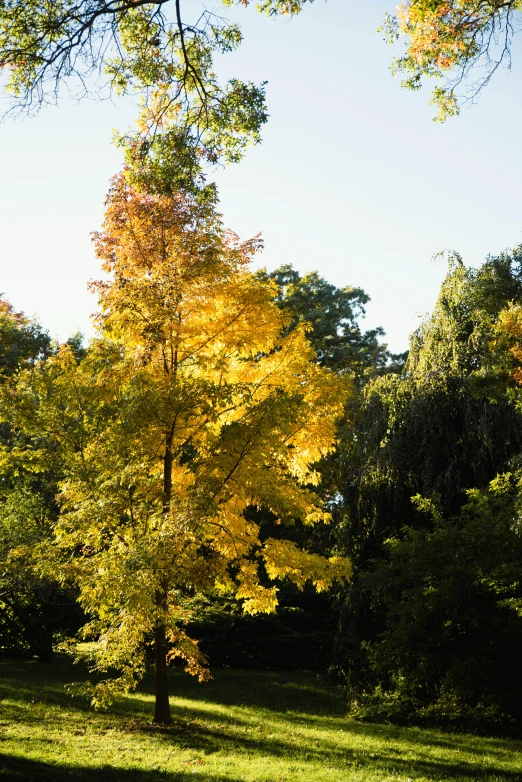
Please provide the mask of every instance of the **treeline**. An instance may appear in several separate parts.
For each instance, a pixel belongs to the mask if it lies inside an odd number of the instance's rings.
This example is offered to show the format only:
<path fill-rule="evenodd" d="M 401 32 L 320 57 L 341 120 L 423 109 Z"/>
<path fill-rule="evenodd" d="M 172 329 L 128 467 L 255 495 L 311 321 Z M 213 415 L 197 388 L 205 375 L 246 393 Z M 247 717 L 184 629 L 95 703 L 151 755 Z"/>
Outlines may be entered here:
<path fill-rule="evenodd" d="M 457 257 L 453 258 L 433 313 L 411 337 L 409 354 L 402 372 L 371 380 L 360 395 L 355 427 L 344 436 L 340 456 L 339 487 L 343 497 L 338 533 L 354 565 L 354 578 L 341 604 L 336 664 L 348 682 L 353 710 L 362 717 L 520 730 L 522 722 L 520 657 L 522 650 L 522 542 L 520 512 L 522 421 L 519 358 L 522 251 L 519 247 L 511 253 L 488 259 L 479 269 L 467 269 Z"/>
<path fill-rule="evenodd" d="M 200 562 L 189 583 L 176 572 L 176 614 L 171 622 L 184 635 L 170 638 L 174 649 L 199 639 L 199 649 L 180 654 L 195 669 L 205 664 L 251 667 L 324 669 L 346 688 L 351 713 L 358 718 L 518 732 L 522 725 L 522 528 L 520 503 L 522 436 L 521 360 L 522 248 L 469 269 L 453 256 L 434 311 L 411 337 L 408 354 L 391 355 L 379 329 L 364 331 L 360 323 L 369 296 L 359 288 L 336 288 L 315 273 L 302 276 L 288 265 L 250 278 L 264 291 L 256 307 L 277 307 L 281 320 L 270 314 L 278 340 L 269 344 L 264 336 L 238 363 L 273 357 L 304 327 L 314 351 L 311 364 L 345 387 L 344 413 L 337 425 L 337 449 L 330 454 L 327 436 L 318 467 L 317 506 L 333 519 L 330 524 L 304 522 L 289 484 L 279 498 L 271 483 L 264 499 L 246 499 L 240 511 L 245 527 L 228 517 L 237 545 L 252 537 L 243 557 L 226 554 L 206 532 L 194 549 Z M 152 564 L 135 551 L 124 570 L 100 577 L 100 594 L 93 562 L 115 567 L 107 555 L 118 536 L 123 560 L 130 546 L 128 512 L 116 488 L 109 470 L 94 491 L 86 465 L 69 466 L 82 450 L 78 441 L 65 457 L 64 430 L 97 444 L 103 415 L 110 420 L 109 436 L 118 437 L 122 409 L 139 418 L 160 401 L 140 373 L 149 360 L 142 342 L 132 385 L 122 384 L 129 327 L 129 253 L 124 277 L 114 258 L 124 219 L 118 212 L 116 229 L 100 238 L 101 252 L 111 257 L 119 287 L 105 298 L 105 339 L 118 343 L 117 357 L 98 341 L 86 347 L 78 336 L 57 347 L 41 327 L 2 301 L 0 313 L 0 368 L 2 388 L 0 507 L 0 652 L 32 655 L 47 663 L 57 645 L 72 637 L 88 620 L 92 639 L 109 632 L 102 616 L 93 624 L 93 600 L 106 600 L 105 612 L 118 612 L 117 633 L 122 633 L 122 616 L 129 625 L 135 593 L 107 602 L 106 593 Z M 196 428 L 180 449 L 178 462 L 185 475 L 197 475 L 207 494 L 216 484 Z M 254 550 L 279 545 L 278 554 L 262 560 L 256 585 L 234 591 L 212 582 L 216 572 L 237 579 Z M 82 382 L 87 385 L 102 361 L 117 365 L 117 393 L 94 400 L 78 384 L 78 367 L 87 367 Z M 141 511 L 156 501 L 130 472 L 128 429 L 117 456 L 106 451 L 128 481 L 129 494 L 143 492 Z M 275 393 L 281 416 L 303 415 L 296 406 L 299 393 L 286 376 Z M 266 599 L 275 573 L 280 579 L 277 614 L 265 613 L 262 605 L 245 616 L 244 601 Z M 227 420 L 209 457 L 210 465 L 245 435 L 239 427 L 234 437 Z M 278 449 L 275 416 L 254 459 L 270 464 L 267 448 Z M 257 415 L 250 376 L 243 373 L 230 395 L 247 394 L 249 416 Z M 207 376 L 187 419 L 200 414 L 205 395 L 216 394 L 216 378 Z M 152 612 L 152 624 L 145 622 L 136 643 L 146 646 L 158 616 Z M 349 583 L 340 571 L 326 570 L 347 559 L 352 563 Z M 202 496 L 186 492 L 183 524 L 189 525 L 187 508 Z M 140 546 L 162 547 L 165 538 L 143 537 Z M 124 665 L 125 644 L 106 666 Z M 159 337 L 150 324 L 144 330 L 150 347 Z M 224 282 L 204 271 L 205 287 Z M 46 551 L 60 574 L 41 564 Z M 61 557 L 50 553 L 58 530 Z M 329 591 L 316 590 L 321 578 L 333 585 Z M 89 402 L 92 417 L 77 428 Z M 310 471 L 303 481 L 310 489 L 316 480 Z M 103 374 L 103 383 L 116 383 L 115 374 Z M 307 560 L 293 560 L 294 552 L 306 552 Z M 63 526 L 64 491 L 69 521 Z M 280 451 L 271 468 L 273 476 L 282 457 Z M 308 436 L 319 438 L 320 424 Z M 77 391 L 82 403 L 70 401 Z M 106 514 L 102 524 L 91 519 Z"/>

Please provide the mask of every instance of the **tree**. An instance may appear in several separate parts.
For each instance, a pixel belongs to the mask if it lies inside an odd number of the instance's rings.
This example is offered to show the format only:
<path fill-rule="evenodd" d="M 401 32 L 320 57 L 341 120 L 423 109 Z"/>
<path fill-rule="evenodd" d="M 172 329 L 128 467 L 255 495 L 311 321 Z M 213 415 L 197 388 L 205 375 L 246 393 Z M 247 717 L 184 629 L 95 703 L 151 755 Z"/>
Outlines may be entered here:
<path fill-rule="evenodd" d="M 358 322 L 365 314 L 365 306 L 371 299 L 361 288 L 347 287 L 340 289 L 329 283 L 316 272 L 311 272 L 302 276 L 287 263 L 268 274 L 264 270 L 260 274 L 261 278 L 273 280 L 276 284 L 278 291 L 276 302 L 282 311 L 292 316 L 288 329 L 295 328 L 298 323 L 305 322 L 310 325 L 309 339 L 316 352 L 317 359 L 320 364 L 337 372 L 349 372 L 361 381 L 375 375 L 399 369 L 406 356 L 390 354 L 385 344 L 379 342 L 378 338 L 384 335 L 383 328 L 378 328 L 363 332 Z"/>
<path fill-rule="evenodd" d="M 365 550 L 364 558 L 375 555 L 386 538 L 399 532 L 404 524 L 424 523 L 425 515 L 419 516 L 410 498 L 416 494 L 439 498 L 445 513 L 455 515 L 464 501 L 463 490 L 486 486 L 502 465 L 506 465 L 520 449 L 522 434 L 520 415 L 507 389 L 514 386 L 506 360 L 506 351 L 493 351 L 497 338 L 496 325 L 507 302 L 522 298 L 521 249 L 516 247 L 512 252 L 488 259 L 479 269 L 466 268 L 458 256 L 451 257 L 448 274 L 442 285 L 434 311 L 410 338 L 410 351 L 403 372 L 376 378 L 366 386 L 356 437 L 348 430 L 339 455 L 344 465 L 343 492 L 349 517 L 350 534 Z"/>
<path fill-rule="evenodd" d="M 183 14 L 187 3 L 182 0 L 59 0 L 51 2 L 36 0 L 9 0 L 0 5 L 0 64 L 8 75 L 6 84 L 15 111 L 34 113 L 44 103 L 57 100 L 61 84 L 66 81 L 79 98 L 105 86 L 119 94 L 139 93 L 142 103 L 141 125 L 138 133 L 121 140 L 142 155 L 168 148 L 177 164 L 178 185 L 196 180 L 202 162 L 239 161 L 248 143 L 259 143 L 261 129 L 267 118 L 264 84 L 257 85 L 234 78 L 222 86 L 214 73 L 214 56 L 236 50 L 242 41 L 241 28 L 203 6 L 189 22 Z M 269 15 L 298 14 L 306 0 L 265 0 L 259 4 L 259 10 Z M 251 0 L 221 0 L 222 6 L 249 5 Z"/>
<path fill-rule="evenodd" d="M 393 43 L 403 35 L 407 40 L 406 53 L 394 61 L 392 70 L 405 76 L 402 86 L 415 90 L 420 89 L 424 78 L 436 78 L 441 83 L 432 91 L 433 103 L 438 109 L 438 120 L 444 120 L 448 117 L 459 113 L 459 107 L 462 100 L 473 102 L 501 65 L 510 66 L 512 37 L 517 30 L 517 18 L 522 6 L 519 0 L 509 0 L 503 2 L 468 0 L 412 0 L 400 3 L 396 16 L 387 15 L 383 28 L 388 42 Z M 459 96 L 458 91 L 462 86 L 463 94 Z"/>
<path fill-rule="evenodd" d="M 449 518 L 441 514 L 434 503 L 416 497 L 418 508 L 430 516 L 422 529 L 403 528 L 399 536 L 387 540 L 382 555 L 365 574 L 361 584 L 368 602 L 382 617 L 378 635 L 366 641 L 365 687 L 358 686 L 356 713 L 365 718 L 437 724 L 447 727 L 516 732 L 520 731 L 522 683 L 520 656 L 522 649 L 522 624 L 520 613 L 522 602 L 522 537 L 517 518 L 520 506 L 520 474 L 519 470 L 496 477 L 486 489 L 469 491 L 458 516 Z"/>
<path fill-rule="evenodd" d="M 37 546 L 50 538 L 57 511 L 54 495 L 56 491 L 56 472 L 47 466 L 47 470 L 28 469 L 19 463 L 14 470 L 15 458 L 6 463 L 5 457 L 2 461 L 2 488 L 0 498 L 0 653 L 37 657 L 40 663 L 52 662 L 55 643 L 62 638 L 75 633 L 80 625 L 82 617 L 71 589 L 62 588 L 52 575 L 42 576 L 36 568 L 33 553 Z"/>
<path fill-rule="evenodd" d="M 516 361 L 499 330 L 508 303 L 522 300 L 521 248 L 487 260 L 479 269 L 466 268 L 459 257 L 450 258 L 450 268 L 433 312 L 410 338 L 410 351 L 403 373 L 374 379 L 364 387 L 362 408 L 353 430 L 345 429 L 339 451 L 344 519 L 339 529 L 345 552 L 352 559 L 355 573 L 346 593 L 338 637 L 338 663 L 358 696 L 381 685 L 377 699 L 383 709 L 387 698 L 397 709 L 414 711 L 408 687 L 401 689 L 403 683 L 418 686 L 423 670 L 432 685 L 423 690 L 421 707 L 437 702 L 436 689 L 449 686 L 450 672 L 459 669 L 466 649 L 486 636 L 471 631 L 482 610 L 483 628 L 495 626 L 504 639 L 515 631 L 513 614 L 498 607 L 494 588 L 483 590 L 480 581 L 494 567 L 499 569 L 513 532 L 507 523 L 513 511 L 513 497 L 503 498 L 507 504 L 498 525 L 486 537 L 487 514 L 497 507 L 488 486 L 501 473 L 517 470 L 522 443 L 522 419 L 515 380 Z M 468 512 L 470 492 L 480 491 L 490 498 L 479 513 Z M 411 499 L 417 494 L 438 508 L 438 522 Z M 487 666 L 477 664 L 473 699 L 480 690 Z M 507 668 L 501 644 L 493 652 L 499 668 Z M 445 636 L 447 642 L 442 653 L 441 628 L 446 620 L 452 623 Z M 454 619 L 462 605 L 469 622 Z M 502 587 L 502 594 L 514 596 L 519 588 Z M 505 541 L 495 554 L 487 552 L 500 540 Z M 497 695 L 510 689 L 498 680 Z M 469 546 L 474 536 L 483 538 L 481 545 Z M 462 585 L 458 585 L 458 562 L 462 563 Z M 440 565 L 446 549 L 449 561 Z M 487 656 L 480 648 L 477 658 Z M 520 643 L 516 632 L 512 643 Z M 412 619 L 418 609 L 418 623 Z"/>
<path fill-rule="evenodd" d="M 4 421 L 0 416 L 0 635 L 2 652 L 34 654 L 42 662 L 49 662 L 53 654 L 53 642 L 58 632 L 75 630 L 79 624 L 74 600 L 68 592 L 61 589 L 55 579 L 41 577 L 35 570 L 31 552 L 32 548 L 50 536 L 52 523 L 58 513 L 55 498 L 59 476 L 59 466 L 56 461 L 56 448 L 39 433 L 33 438 L 14 430 L 7 415 Z M 39 361 L 45 361 L 52 353 L 52 344 L 49 336 L 40 325 L 14 309 L 5 299 L 0 298 L 0 387 L 5 386 L 24 368 L 31 371 Z"/>
<path fill-rule="evenodd" d="M 44 331 L 38 323 L 29 319 L 22 312 L 16 312 L 9 302 L 2 296 L 0 296 L 0 378 L 12 374 L 23 366 L 32 365 L 41 358 L 51 354 L 51 340 L 48 333 Z"/>
<path fill-rule="evenodd" d="M 249 510 L 264 506 L 281 524 L 314 524 L 330 519 L 314 489 L 319 477 L 312 464 L 334 448 L 336 419 L 342 412 L 347 384 L 316 364 L 302 327 L 280 336 L 288 321 L 273 302 L 274 288 L 248 273 L 247 266 L 258 240 L 242 244 L 222 229 L 213 205 L 188 195 L 155 196 L 134 191 L 122 175 L 114 180 L 108 197 L 104 231 L 95 237 L 97 253 L 111 279 L 94 285 L 100 296 L 99 335 L 80 362 L 68 347 L 30 373 L 22 373 L 11 389 L 12 416 L 20 429 L 45 429 L 60 443 L 66 474 L 61 486 L 61 514 L 55 526 L 55 544 L 40 549 L 43 565 L 79 586 L 81 604 L 92 619 L 84 631 L 96 640 L 92 661 L 96 671 L 118 670 L 120 678 L 103 680 L 90 691 L 96 705 L 135 685 L 145 666 L 147 641 L 153 640 L 156 670 L 156 723 L 169 723 L 167 660 L 181 656 L 189 672 L 206 678 L 205 660 L 183 627 L 190 615 L 186 603 L 193 595 L 217 588 L 237 594 L 248 613 L 271 612 L 277 607 L 277 588 L 260 583 L 260 570 L 271 579 L 289 579 L 301 587 L 310 580 L 319 591 L 350 574 L 347 560 L 334 556 L 327 558 L 300 549 L 290 539 L 263 538 Z"/>

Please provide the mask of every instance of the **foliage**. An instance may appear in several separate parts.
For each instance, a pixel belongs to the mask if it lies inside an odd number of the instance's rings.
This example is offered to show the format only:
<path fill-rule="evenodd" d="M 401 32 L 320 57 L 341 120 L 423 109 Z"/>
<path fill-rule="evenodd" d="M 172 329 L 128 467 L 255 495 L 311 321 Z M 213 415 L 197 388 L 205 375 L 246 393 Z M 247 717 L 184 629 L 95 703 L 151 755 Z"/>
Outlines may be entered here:
<path fill-rule="evenodd" d="M 516 612 L 521 606 L 522 539 L 520 523 L 520 475 L 506 474 L 495 479 L 487 489 L 468 491 L 468 501 L 457 518 L 446 519 L 429 503 L 418 498 L 417 503 L 433 517 L 430 529 L 403 529 L 400 537 L 386 541 L 388 556 L 380 560 L 362 579 L 362 588 L 379 611 L 384 611 L 384 624 L 377 638 L 365 644 L 369 670 L 366 675 L 377 683 L 375 691 L 360 698 L 356 713 L 364 717 L 381 715 L 405 722 L 419 721 L 461 727 L 511 730 L 521 719 L 520 703 L 522 688 L 519 661 L 522 650 L 522 624 Z"/>
<path fill-rule="evenodd" d="M 0 638 L 0 653 L 33 654 L 43 661 L 49 661 L 53 653 L 53 643 L 61 632 L 75 630 L 78 625 L 78 613 L 74 606 L 74 598 L 66 591 L 60 589 L 55 579 L 40 577 L 35 570 L 31 550 L 50 535 L 52 522 L 56 518 L 57 508 L 54 500 L 59 472 L 54 456 L 55 449 L 39 435 L 32 439 L 12 430 L 8 418 L 0 423 Z M 14 311 L 9 303 L 0 299 L 0 383 L 5 386 L 22 368 L 32 372 L 37 362 L 49 357 L 52 352 L 51 339 L 39 324 Z"/>
<path fill-rule="evenodd" d="M 518 247 L 511 253 L 488 259 L 480 269 L 466 269 L 458 257 L 453 258 L 433 313 L 412 337 L 404 373 L 377 378 L 366 386 L 355 433 L 346 430 L 340 456 L 343 475 L 344 520 L 339 534 L 356 570 L 342 610 L 338 637 L 337 666 L 354 691 L 361 713 L 409 719 L 439 719 L 475 719 L 482 706 L 493 705 L 497 715 L 514 712 L 507 695 L 517 689 L 517 675 L 505 651 L 519 643 L 519 621 L 514 613 L 499 605 L 495 592 L 479 580 L 484 572 L 496 583 L 488 557 L 498 557 L 495 567 L 516 563 L 516 537 L 504 515 L 493 518 L 469 511 L 469 491 L 485 491 L 497 474 L 518 468 L 522 439 L 522 421 L 514 376 L 516 362 L 498 331 L 507 303 L 521 300 L 521 251 Z M 410 499 L 417 494 L 436 507 L 440 524 Z"/>
<path fill-rule="evenodd" d="M 37 656 L 40 662 L 50 662 L 53 656 L 53 648 L 58 640 L 75 632 L 81 621 L 81 616 L 75 604 L 75 596 L 68 590 L 62 589 L 53 577 L 41 577 L 35 568 L 31 550 L 50 537 L 52 520 L 53 500 L 45 481 L 29 480 L 19 476 L 11 490 L 3 490 L 0 502 L 0 649 L 0 654 L 9 654 Z"/>
<path fill-rule="evenodd" d="M 517 28 L 517 18 L 522 6 L 519 0 L 504 2 L 465 0 L 405 0 L 399 5 L 396 16 L 387 15 L 383 28 L 388 42 L 393 43 L 403 35 L 407 40 L 405 55 L 393 61 L 392 71 L 405 76 L 401 86 L 414 90 L 420 89 L 425 78 L 435 78 L 438 82 L 432 93 L 433 103 L 438 109 L 438 120 L 443 121 L 448 117 L 458 114 L 462 100 L 474 101 L 501 65 L 510 66 L 512 38 Z M 465 88 L 462 95 L 457 94 L 460 87 Z"/>
<path fill-rule="evenodd" d="M 302 327 L 281 337 L 286 321 L 273 302 L 273 288 L 250 274 L 247 267 L 258 241 L 242 244 L 223 231 L 212 205 L 187 195 L 153 196 L 134 191 L 123 176 L 115 179 L 108 197 L 104 232 L 95 236 L 96 250 L 111 280 L 93 284 L 100 296 L 99 336 L 79 363 L 68 346 L 29 372 L 21 373 L 9 391 L 13 420 L 21 430 L 44 431 L 58 441 L 66 475 L 61 485 L 61 514 L 54 527 L 55 544 L 42 549 L 43 567 L 78 585 L 81 605 L 92 618 L 84 632 L 96 639 L 91 660 L 97 671 L 117 670 L 121 676 L 99 682 L 92 692 L 94 704 L 102 704 L 120 690 L 132 688 L 145 669 L 145 644 L 153 635 L 162 702 L 157 702 L 156 721 L 169 722 L 164 656 L 183 658 L 187 671 L 206 679 L 205 659 L 183 628 L 189 615 L 186 599 L 211 588 L 233 591 L 249 613 L 272 612 L 277 605 L 277 588 L 260 583 L 258 565 L 270 579 L 288 579 L 301 588 L 310 580 L 320 592 L 350 574 L 347 560 L 334 556 L 329 558 L 301 549 L 288 538 L 260 538 L 259 527 L 245 511 L 264 506 L 283 524 L 318 524 L 330 519 L 313 487 L 320 478 L 312 465 L 335 446 L 335 420 L 342 411 L 347 385 L 316 364 Z"/>
<path fill-rule="evenodd" d="M 489 259 L 478 270 L 466 268 L 458 258 L 451 258 L 448 275 L 442 286 L 434 312 L 411 337 L 409 356 L 403 373 L 377 378 L 366 386 L 355 434 L 347 429 L 341 453 L 348 534 L 364 558 L 375 556 L 385 538 L 397 533 L 404 524 L 424 526 L 425 520 L 417 512 L 410 499 L 415 494 L 439 498 L 444 511 L 454 515 L 464 501 L 463 489 L 485 486 L 520 449 L 522 441 L 522 421 L 509 389 L 514 387 L 507 351 L 493 351 L 497 339 L 496 324 L 502 309 L 510 301 L 522 297 L 521 252 L 517 247 L 512 253 Z"/>
<path fill-rule="evenodd" d="M 171 159 L 174 188 L 193 187 L 205 163 L 240 161 L 247 145 L 260 142 L 261 129 L 267 118 L 264 83 L 257 85 L 234 78 L 221 85 L 214 70 L 214 58 L 235 51 L 242 42 L 241 28 L 221 15 L 203 6 L 189 21 L 183 12 L 189 4 L 180 0 L 20 0 L 9 0 L 0 5 L 0 65 L 7 75 L 6 87 L 16 111 L 34 113 L 46 102 L 56 102 L 62 83 L 66 82 L 78 99 L 104 87 L 118 94 L 139 94 L 142 108 L 138 132 L 119 138 L 132 158 L 143 161 L 149 154 L 156 161 L 166 154 Z M 259 4 L 259 10 L 270 15 L 293 15 L 299 13 L 306 0 L 268 0 Z M 222 0 L 221 6 L 249 5 L 248 0 Z"/>
<path fill-rule="evenodd" d="M 106 780 L 110 782 L 188 782 L 197 778 L 210 782 L 309 782 L 340 782 L 421 779 L 426 782 L 448 779 L 464 782 L 514 782 L 519 778 L 522 743 L 515 739 L 481 737 L 433 730 L 357 723 L 347 718 L 342 690 L 326 686 L 315 674 L 220 669 L 212 682 L 201 686 L 178 670 L 171 671 L 172 701 L 175 724 L 170 728 L 152 729 L 149 719 L 154 683 L 148 678 L 135 694 L 105 712 L 93 714 L 77 701 L 70 702 L 62 687 L 72 676 L 85 677 L 84 669 L 64 663 L 50 667 L 0 661 L 0 696 L 2 700 L 2 748 L 0 767 L 6 778 L 52 782 Z"/>
<path fill-rule="evenodd" d="M 14 308 L 6 301 L 4 297 L 0 295 L 0 377 L 12 374 L 22 366 L 34 365 L 36 361 L 49 355 L 51 351 L 51 341 L 47 332 L 43 331 L 39 323 L 29 320 L 22 312 L 15 312 Z"/>
<path fill-rule="evenodd" d="M 214 666 L 248 669 L 289 670 L 325 670 L 330 662 L 329 657 L 336 618 L 328 595 L 318 594 L 310 586 L 300 593 L 286 584 L 281 586 L 278 596 L 279 603 L 277 613 L 270 614 L 244 615 L 239 601 L 219 595 L 213 595 L 195 600 L 191 603 L 192 615 L 187 631 L 199 640 L 200 648 Z"/>
<path fill-rule="evenodd" d="M 371 299 L 361 288 L 347 287 L 340 289 L 329 283 L 316 272 L 311 272 L 302 276 L 288 264 L 276 269 L 268 275 L 264 269 L 260 274 L 261 278 L 273 280 L 277 286 L 278 294 L 275 300 L 280 308 L 292 317 L 288 329 L 293 329 L 300 321 L 309 324 L 308 336 L 314 348 L 319 363 L 337 372 L 347 372 L 361 379 L 392 370 L 397 371 L 401 366 L 406 356 L 390 354 L 385 344 L 379 342 L 378 338 L 384 335 L 383 328 L 378 328 L 363 332 L 358 322 L 365 314 L 365 306 Z"/>
<path fill-rule="evenodd" d="M 336 624 L 335 602 L 330 595 L 317 595 L 311 587 L 301 591 L 289 584 L 282 584 L 278 596 L 279 605 L 276 615 L 250 617 L 242 612 L 240 601 L 214 595 L 211 600 L 196 600 L 190 627 L 194 627 L 191 633 L 200 639 L 200 647 L 213 663 L 239 667 L 256 667 L 272 669 L 326 668 L 332 661 L 332 647 Z M 369 298 L 360 288 L 338 289 L 314 272 L 302 276 L 288 264 L 268 273 L 264 269 L 256 274 L 262 281 L 275 283 L 277 294 L 274 301 L 288 319 L 284 333 L 289 333 L 301 324 L 306 324 L 308 338 L 315 351 L 315 362 L 347 377 L 354 376 L 359 387 L 374 374 L 390 371 L 392 357 L 379 341 L 383 329 L 364 332 L 359 323 Z M 256 511 L 254 519 L 262 537 L 289 537 L 300 547 L 328 556 L 336 551 L 334 524 L 318 528 L 295 527 L 290 530 L 276 523 L 273 514 L 266 511 Z M 316 488 L 333 513 L 336 507 L 336 453 L 320 462 L 317 468 L 321 475 L 321 484 Z M 341 426 L 351 427 L 356 397 L 351 395 Z M 262 582 L 269 587 L 266 576 Z"/>

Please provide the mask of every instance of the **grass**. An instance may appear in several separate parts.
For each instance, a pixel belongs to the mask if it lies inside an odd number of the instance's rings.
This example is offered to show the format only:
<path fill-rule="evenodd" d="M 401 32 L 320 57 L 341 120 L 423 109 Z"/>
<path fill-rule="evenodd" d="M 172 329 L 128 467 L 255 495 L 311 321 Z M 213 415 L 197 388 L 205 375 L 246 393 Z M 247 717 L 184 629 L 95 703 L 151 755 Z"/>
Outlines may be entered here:
<path fill-rule="evenodd" d="M 216 670 L 214 681 L 202 686 L 180 671 L 172 672 L 171 685 L 174 726 L 164 730 L 150 725 L 153 704 L 151 681 L 145 682 L 140 691 L 105 713 L 94 713 L 86 704 L 65 695 L 63 685 L 80 677 L 78 668 L 62 662 L 47 666 L 25 661 L 0 661 L 0 780 L 110 782 L 343 782 L 427 782 L 433 780 L 500 782 L 522 782 L 522 742 L 444 733 L 436 731 L 361 724 L 347 720 L 341 691 L 322 684 L 314 674 Z"/>

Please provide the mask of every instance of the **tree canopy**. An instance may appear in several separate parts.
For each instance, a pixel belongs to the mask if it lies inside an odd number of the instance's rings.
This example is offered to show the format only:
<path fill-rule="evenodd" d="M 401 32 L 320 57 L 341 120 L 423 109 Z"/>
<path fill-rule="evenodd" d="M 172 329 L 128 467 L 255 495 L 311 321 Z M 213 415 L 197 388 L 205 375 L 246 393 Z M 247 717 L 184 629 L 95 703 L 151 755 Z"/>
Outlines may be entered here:
<path fill-rule="evenodd" d="M 21 367 L 34 364 L 37 360 L 51 353 L 51 338 L 36 321 L 32 321 L 20 312 L 16 312 L 9 302 L 2 296 L 0 296 L 0 376 L 12 374 Z"/>
<path fill-rule="evenodd" d="M 410 0 L 399 4 L 396 15 L 387 15 L 383 29 L 389 42 L 394 43 L 403 36 L 406 40 L 406 53 L 394 61 L 392 69 L 403 76 L 402 86 L 415 90 L 420 89 L 425 79 L 436 78 L 437 85 L 432 92 L 433 103 L 438 109 L 437 119 L 442 120 L 459 112 L 462 101 L 474 101 L 500 66 L 510 67 L 513 35 L 517 32 L 522 4 L 517 0 L 501 2 L 469 0 Z"/>
<path fill-rule="evenodd" d="M 143 156 L 169 153 L 176 181 L 169 183 L 175 187 L 193 182 L 204 163 L 239 161 L 249 144 L 260 142 L 262 127 L 267 118 L 264 83 L 256 84 L 235 78 L 220 84 L 214 69 L 215 56 L 235 51 L 242 42 L 241 28 L 216 10 L 209 10 L 202 3 L 199 10 L 185 0 L 33 0 L 8 0 L 0 5 L 0 65 L 7 76 L 6 86 L 14 112 L 35 113 L 44 103 L 57 101 L 61 86 L 66 85 L 78 99 L 99 90 L 124 94 L 137 94 L 142 102 L 138 131 L 119 139 L 121 143 Z M 265 0 L 258 5 L 259 12 L 270 15 L 296 15 L 308 0 Z M 250 0 L 221 0 L 220 6 L 250 5 Z"/>
<path fill-rule="evenodd" d="M 339 664 L 352 690 L 354 713 L 369 718 L 476 725 L 507 726 L 521 715 L 518 706 L 522 685 L 517 661 L 522 638 L 519 621 L 521 546 L 517 519 L 520 487 L 519 463 L 522 440 L 522 419 L 518 387 L 520 352 L 521 249 L 489 258 L 478 269 L 466 268 L 458 256 L 453 256 L 433 312 L 411 337 L 409 355 L 402 373 L 372 379 L 363 390 L 360 412 L 354 429 L 344 431 L 340 454 L 340 489 L 344 499 L 339 534 L 354 564 L 354 576 L 347 590 L 338 636 Z"/>
<path fill-rule="evenodd" d="M 338 288 L 328 282 L 315 271 L 302 275 L 286 263 L 268 274 L 263 270 L 259 275 L 274 282 L 277 286 L 278 293 L 275 301 L 282 310 L 292 316 L 288 328 L 293 329 L 300 323 L 307 323 L 310 329 L 308 336 L 316 352 L 317 360 L 320 364 L 337 372 L 346 372 L 362 379 L 394 369 L 401 365 L 406 356 L 390 354 L 386 345 L 378 340 L 385 334 L 380 327 L 363 332 L 359 320 L 365 316 L 365 306 L 371 299 L 361 288 L 353 287 Z"/>

